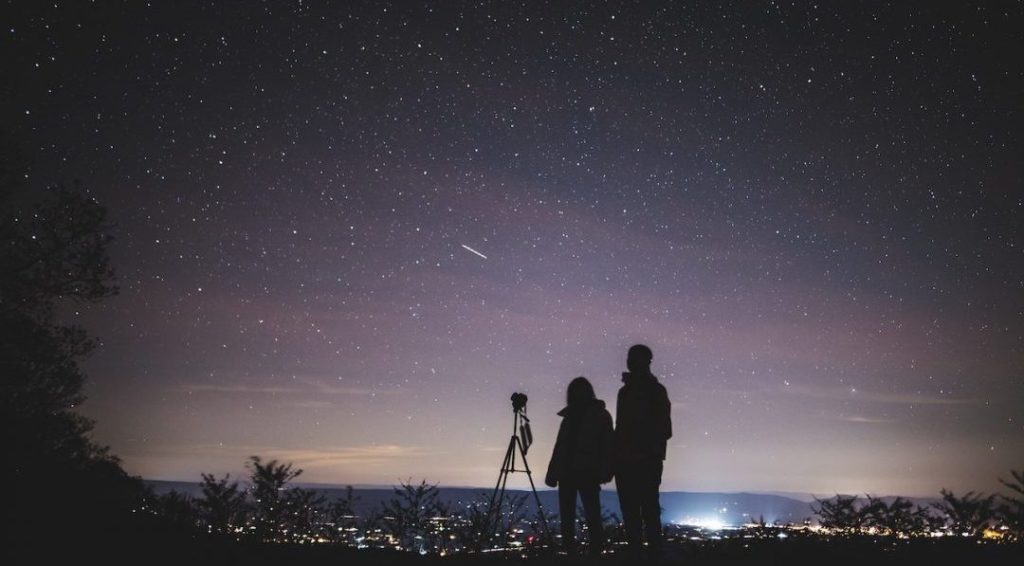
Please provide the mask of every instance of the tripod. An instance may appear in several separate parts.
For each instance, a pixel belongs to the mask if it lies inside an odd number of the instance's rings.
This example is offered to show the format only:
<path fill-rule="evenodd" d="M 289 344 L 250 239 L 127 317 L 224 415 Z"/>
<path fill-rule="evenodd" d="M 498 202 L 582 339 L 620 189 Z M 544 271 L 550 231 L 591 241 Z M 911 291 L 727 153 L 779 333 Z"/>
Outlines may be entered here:
<path fill-rule="evenodd" d="M 550 533 L 548 525 L 539 496 L 532 478 L 532 474 L 526 459 L 526 453 L 532 442 L 532 434 L 525 407 L 526 403 L 526 395 L 519 393 L 512 395 L 513 409 L 513 432 L 507 448 L 496 485 L 489 504 L 487 518 L 484 527 L 484 535 L 489 538 L 497 531 L 501 524 L 501 506 L 505 496 L 507 480 L 510 473 L 525 472 L 529 480 L 532 492 L 535 500 L 545 536 L 550 539 Z M 516 453 L 517 449 L 524 469 L 516 469 Z"/>

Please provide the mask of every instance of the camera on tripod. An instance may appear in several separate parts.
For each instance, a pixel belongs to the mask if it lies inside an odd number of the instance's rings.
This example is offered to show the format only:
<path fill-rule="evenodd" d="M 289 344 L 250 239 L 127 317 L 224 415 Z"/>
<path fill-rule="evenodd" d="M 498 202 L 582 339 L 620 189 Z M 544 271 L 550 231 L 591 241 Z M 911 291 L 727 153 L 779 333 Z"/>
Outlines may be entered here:
<path fill-rule="evenodd" d="M 512 404 L 514 413 L 518 413 L 524 411 L 528 400 L 528 395 L 518 392 L 512 394 L 511 399 Z"/>
<path fill-rule="evenodd" d="M 529 419 L 526 415 L 526 405 L 528 398 L 526 394 L 518 392 L 512 393 L 511 400 L 514 413 L 514 417 L 518 417 L 519 425 L 518 427 L 520 447 L 524 457 L 533 441 L 532 432 Z"/>
<path fill-rule="evenodd" d="M 511 399 L 514 415 L 514 423 L 513 438 L 515 438 L 516 423 L 518 425 L 519 439 L 521 451 L 524 456 L 532 443 L 533 439 L 528 417 L 526 415 L 526 406 L 528 399 L 527 394 L 516 392 L 511 395 Z"/>
<path fill-rule="evenodd" d="M 494 491 L 491 497 L 486 520 L 486 524 L 480 534 L 489 538 L 497 531 L 501 521 L 501 515 L 500 511 L 505 495 L 507 481 L 510 473 L 525 472 L 528 478 L 541 519 L 545 535 L 550 539 L 550 533 L 541 502 L 532 478 L 532 474 L 526 459 L 526 455 L 533 440 L 529 419 L 526 414 L 527 394 L 516 392 L 511 395 L 513 414 L 513 430 Z M 522 463 L 523 469 L 516 469 L 517 452 Z"/>

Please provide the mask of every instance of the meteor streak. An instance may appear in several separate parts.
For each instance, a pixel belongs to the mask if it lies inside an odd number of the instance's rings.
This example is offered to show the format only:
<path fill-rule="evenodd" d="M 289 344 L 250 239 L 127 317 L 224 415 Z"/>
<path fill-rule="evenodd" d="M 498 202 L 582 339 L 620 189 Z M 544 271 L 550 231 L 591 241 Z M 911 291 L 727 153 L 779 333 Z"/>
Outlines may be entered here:
<path fill-rule="evenodd" d="M 461 247 L 474 254 L 484 259 L 487 259 L 487 256 L 474 249 L 467 245 L 461 243 Z"/>

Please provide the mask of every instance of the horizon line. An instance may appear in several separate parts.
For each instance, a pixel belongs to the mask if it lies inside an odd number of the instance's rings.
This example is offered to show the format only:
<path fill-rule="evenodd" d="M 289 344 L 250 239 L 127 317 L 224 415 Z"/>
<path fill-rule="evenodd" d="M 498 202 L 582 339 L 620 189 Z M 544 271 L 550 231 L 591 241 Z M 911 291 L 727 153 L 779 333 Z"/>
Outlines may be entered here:
<path fill-rule="evenodd" d="M 821 499 L 830 499 L 838 495 L 863 497 L 867 495 L 884 498 L 890 497 L 935 498 L 941 497 L 939 493 L 931 494 L 893 494 L 875 495 L 868 492 L 846 493 L 831 492 L 827 493 L 802 492 L 785 490 L 707 490 L 670 489 L 660 490 L 660 494 L 679 493 L 693 494 L 750 495 L 770 495 L 795 499 L 799 496 Z M 292 483 L 297 486 L 302 487 L 333 489 L 345 489 L 351 486 L 354 489 L 377 490 L 390 490 L 396 488 L 398 484 L 361 484 L 310 482 L 297 481 Z M 470 489 L 492 491 L 494 486 L 449 485 L 428 482 L 428 485 L 433 485 L 443 489 Z M 157 478 L 147 478 L 138 476 L 143 482 L 183 483 L 200 485 L 203 481 Z M 545 485 L 537 486 L 537 492 L 556 492 L 558 488 L 551 488 Z M 601 491 L 616 492 L 613 481 L 608 487 L 602 486 Z M 505 491 L 530 491 L 530 487 L 510 488 Z M 246 476 L 235 479 L 240 483 L 249 483 Z"/>

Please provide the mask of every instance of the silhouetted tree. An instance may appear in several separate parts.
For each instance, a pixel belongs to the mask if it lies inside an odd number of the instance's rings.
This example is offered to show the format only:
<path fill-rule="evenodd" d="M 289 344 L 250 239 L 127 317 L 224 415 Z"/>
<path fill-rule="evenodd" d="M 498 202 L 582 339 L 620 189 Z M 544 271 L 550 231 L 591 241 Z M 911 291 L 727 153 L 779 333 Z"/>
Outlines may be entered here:
<path fill-rule="evenodd" d="M 285 501 L 283 494 L 287 484 L 302 473 L 302 469 L 293 469 L 291 464 L 278 464 L 277 460 L 272 460 L 264 464 L 259 456 L 251 456 L 247 465 L 251 472 L 251 485 L 254 513 L 253 520 L 256 536 L 263 541 L 281 542 L 286 533 L 289 517 L 289 503 Z"/>
<path fill-rule="evenodd" d="M 368 546 L 378 548 L 383 548 L 387 546 L 386 540 L 384 539 L 385 529 L 385 511 L 381 504 L 370 509 L 365 515 L 360 523 L 361 529 L 364 535 L 364 543 Z"/>
<path fill-rule="evenodd" d="M 618 515 L 609 511 L 603 504 L 600 508 L 602 525 L 605 531 L 605 536 L 607 540 L 618 540 L 614 538 L 616 528 L 621 524 L 621 520 Z M 589 528 L 587 524 L 585 510 L 581 502 L 577 501 L 575 523 L 576 540 L 581 541 L 588 540 L 587 532 Z"/>
<path fill-rule="evenodd" d="M 0 314 L 18 313 L 44 324 L 53 324 L 55 309 L 62 300 L 94 302 L 118 293 L 113 281 L 114 275 L 106 249 L 112 238 L 106 218 L 106 210 L 82 190 L 59 186 L 48 189 L 41 200 L 30 204 L 24 202 L 24 195 L 9 187 L 0 187 L 0 198 L 5 205 L 4 221 L 0 226 L 3 270 L 0 274 Z"/>
<path fill-rule="evenodd" d="M 541 508 L 537 508 L 528 521 L 529 532 L 541 542 L 541 544 L 554 545 L 555 542 L 553 538 L 558 529 L 559 517 L 557 513 L 553 512 L 546 512 Z M 547 530 L 544 529 L 547 524 Z"/>
<path fill-rule="evenodd" d="M 0 467 L 0 481 L 11 488 L 2 510 L 6 532 L 40 532 L 35 525 L 51 521 L 58 507 L 64 519 L 82 525 L 82 529 L 101 528 L 100 516 L 123 518 L 141 505 L 144 492 L 141 482 L 126 475 L 115 457 L 88 437 L 94 423 L 75 411 L 85 399 L 82 389 L 86 376 L 79 364 L 96 346 L 81 327 L 61 321 L 57 313 L 66 304 L 96 302 L 117 292 L 106 249 L 111 239 L 106 210 L 82 189 L 58 187 L 32 193 L 16 182 L 5 154 L 0 165 L 0 318 L 0 439 L 8 465 Z"/>
<path fill-rule="evenodd" d="M 481 492 L 454 515 L 457 521 L 454 531 L 458 544 L 468 551 L 477 552 L 483 550 L 490 538 L 490 533 L 484 533 L 489 527 L 488 523 L 490 518 L 488 511 L 489 497 L 486 493 Z"/>
<path fill-rule="evenodd" d="M 355 543 L 350 531 L 358 526 L 358 519 L 355 512 L 355 505 L 359 498 L 355 495 L 354 488 L 350 485 L 345 488 L 345 495 L 334 500 L 327 507 L 325 512 L 327 520 L 331 527 L 330 539 L 336 543 L 349 544 Z"/>
<path fill-rule="evenodd" d="M 526 516 L 527 509 L 526 505 L 527 501 L 527 494 L 521 493 L 507 493 L 503 503 L 503 508 L 497 510 L 497 525 L 496 534 L 500 535 L 505 544 L 515 538 L 513 530 L 521 526 Z"/>
<path fill-rule="evenodd" d="M 940 514 L 932 512 L 927 512 L 923 517 L 927 531 L 932 532 L 938 532 L 944 530 L 946 526 L 946 517 Z"/>
<path fill-rule="evenodd" d="M 812 505 L 812 511 L 820 517 L 820 524 L 824 527 L 836 530 L 846 534 L 852 534 L 860 532 L 870 519 L 866 512 L 862 512 L 863 505 L 858 504 L 858 496 L 845 496 L 837 494 L 835 498 L 821 500 L 814 498 L 818 505 L 817 509 Z"/>
<path fill-rule="evenodd" d="M 625 533 L 621 517 L 617 514 L 608 510 L 602 505 L 602 520 L 604 525 L 606 541 L 613 543 L 621 542 L 625 542 Z"/>
<path fill-rule="evenodd" d="M 400 487 L 394 488 L 394 497 L 384 504 L 383 510 L 391 532 L 398 540 L 402 549 L 422 551 L 427 550 L 435 533 L 430 524 L 431 519 L 446 514 L 446 508 L 440 500 L 438 486 L 427 484 L 425 480 L 415 486 L 410 481 L 400 482 Z"/>
<path fill-rule="evenodd" d="M 0 418 L 5 419 L 4 433 L 18 431 L 4 442 L 8 458 L 14 453 L 27 457 L 55 458 L 70 463 L 106 458 L 106 451 L 86 438 L 93 424 L 72 410 L 85 400 L 82 392 L 85 376 L 78 363 L 96 346 L 81 327 L 61 324 L 56 318 L 55 310 L 62 301 L 94 302 L 116 293 L 106 252 L 109 237 L 104 208 L 81 192 L 58 187 L 47 191 L 41 201 L 32 205 L 25 204 L 5 186 L 0 191 L 0 209 L 4 210 L 0 227 L 0 372 L 5 377 L 0 382 Z"/>
<path fill-rule="evenodd" d="M 919 506 L 915 506 L 913 502 L 901 497 L 896 497 L 892 502 L 888 503 L 881 499 L 867 495 L 868 503 L 861 511 L 867 518 L 867 525 L 875 527 L 885 534 L 896 536 L 909 536 L 923 533 L 928 523 L 928 510 Z"/>
<path fill-rule="evenodd" d="M 192 496 L 173 490 L 162 495 L 155 495 L 151 493 L 147 496 L 148 509 L 159 517 L 162 529 L 166 530 L 170 529 L 184 533 L 194 532 L 197 526 L 197 503 Z"/>
<path fill-rule="evenodd" d="M 314 491 L 297 487 L 286 490 L 281 498 L 284 510 L 284 532 L 286 539 L 295 542 L 307 542 L 314 540 L 326 539 L 322 529 L 326 515 L 324 508 L 325 499 Z"/>
<path fill-rule="evenodd" d="M 240 489 L 238 482 L 230 482 L 230 473 L 219 479 L 211 474 L 202 474 L 201 488 L 203 493 L 203 498 L 196 503 L 200 521 L 210 533 L 219 534 L 233 533 L 236 529 L 244 524 L 247 505 L 245 492 Z"/>
<path fill-rule="evenodd" d="M 995 495 L 983 496 L 972 491 L 968 492 L 961 497 L 957 497 L 954 492 L 942 488 L 941 493 L 943 501 L 932 506 L 938 510 L 945 516 L 952 531 L 957 534 L 968 534 L 972 536 L 980 536 L 994 519 L 994 509 Z"/>
<path fill-rule="evenodd" d="M 1010 530 L 1018 540 L 1024 540 L 1024 470 L 1010 470 L 1012 480 L 1008 481 L 1000 478 L 999 482 L 1014 492 L 1019 496 L 1000 496 L 1001 502 L 998 509 L 998 517 Z"/>

